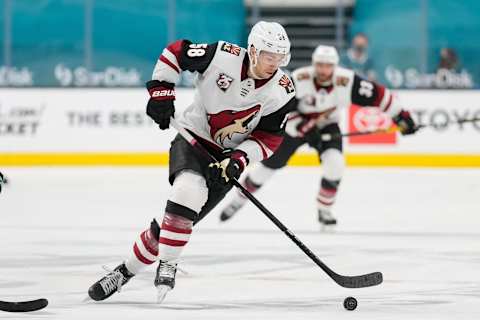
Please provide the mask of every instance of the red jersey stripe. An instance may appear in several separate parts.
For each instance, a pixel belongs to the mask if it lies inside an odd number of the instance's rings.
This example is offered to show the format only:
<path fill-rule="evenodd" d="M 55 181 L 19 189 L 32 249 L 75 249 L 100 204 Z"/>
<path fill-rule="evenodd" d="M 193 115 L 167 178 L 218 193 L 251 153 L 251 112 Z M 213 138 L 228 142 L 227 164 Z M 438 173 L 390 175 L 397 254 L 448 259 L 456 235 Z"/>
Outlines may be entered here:
<path fill-rule="evenodd" d="M 173 63 L 167 58 L 163 55 L 161 55 L 159 59 L 161 61 L 169 66 L 173 69 L 178 73 L 180 73 L 180 71 L 174 63 Z"/>

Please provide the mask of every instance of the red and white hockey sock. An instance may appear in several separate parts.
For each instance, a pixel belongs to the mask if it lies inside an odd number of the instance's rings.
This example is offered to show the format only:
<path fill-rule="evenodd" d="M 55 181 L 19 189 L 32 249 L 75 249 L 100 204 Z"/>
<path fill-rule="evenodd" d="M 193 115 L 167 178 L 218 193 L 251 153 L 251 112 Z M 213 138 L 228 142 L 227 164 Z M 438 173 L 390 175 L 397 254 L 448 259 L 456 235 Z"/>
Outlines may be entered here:
<path fill-rule="evenodd" d="M 251 193 L 254 193 L 274 174 L 275 170 L 267 167 L 260 163 L 259 163 L 254 167 L 252 168 L 241 185 L 246 188 L 245 189 Z M 237 197 L 233 200 L 240 203 L 245 202 L 247 198 L 243 194 L 240 190 L 237 189 Z"/>
<path fill-rule="evenodd" d="M 321 187 L 317 196 L 317 205 L 318 209 L 323 210 L 328 210 L 332 207 L 335 202 L 336 195 L 338 189 L 339 181 L 334 181 L 328 180 L 324 178 L 325 179 L 322 179 Z"/>
<path fill-rule="evenodd" d="M 160 228 L 156 220 L 153 221 L 150 228 L 142 232 L 139 238 L 135 243 L 133 247 L 133 253 L 125 263 L 127 268 L 131 273 L 136 274 L 148 266 L 154 263 L 158 260 L 161 260 L 173 262 L 177 261 L 184 247 L 189 241 L 192 231 L 193 221 L 175 214 L 166 213 L 164 217 Z"/>
<path fill-rule="evenodd" d="M 208 199 L 208 189 L 206 183 L 205 178 L 199 174 L 185 170 L 177 175 L 172 187 L 172 192 L 167 203 L 164 216 L 160 226 L 155 219 L 151 225 L 150 229 L 145 231 L 140 235 L 140 239 L 135 243 L 131 257 L 125 262 L 128 270 L 135 274 L 147 266 L 152 264 L 158 260 L 162 260 L 175 263 L 178 259 L 184 247 L 188 242 L 192 232 L 193 222 L 198 216 L 198 214 Z"/>
<path fill-rule="evenodd" d="M 193 224 L 192 220 L 186 218 L 176 214 L 172 214 L 167 212 L 164 217 L 161 228 L 158 250 L 158 259 L 163 261 L 176 262 L 180 256 L 183 249 L 188 242 L 191 236 Z"/>
<path fill-rule="evenodd" d="M 137 241 L 134 243 L 132 255 L 128 258 L 125 264 L 127 268 L 131 273 L 136 274 L 146 267 L 152 264 L 157 260 L 159 243 L 158 241 L 160 230 L 160 228 L 156 220 L 153 220 L 149 229 L 143 231 Z"/>
<path fill-rule="evenodd" d="M 236 190 L 233 197 L 231 202 L 231 206 L 236 207 L 236 208 L 241 207 L 247 202 L 247 198 L 245 196 L 240 190 L 241 189 L 236 189 Z M 251 180 L 250 175 L 248 175 L 241 184 L 245 189 L 251 193 L 253 193 L 257 191 L 261 186 L 260 184 L 256 184 Z"/>
<path fill-rule="evenodd" d="M 247 176 L 241 185 L 246 188 L 245 189 L 251 193 L 253 193 L 257 191 L 261 186 L 260 184 L 257 184 L 252 181 L 250 177 L 251 176 Z M 238 192 L 241 197 L 245 198 L 245 196 L 237 189 Z"/>

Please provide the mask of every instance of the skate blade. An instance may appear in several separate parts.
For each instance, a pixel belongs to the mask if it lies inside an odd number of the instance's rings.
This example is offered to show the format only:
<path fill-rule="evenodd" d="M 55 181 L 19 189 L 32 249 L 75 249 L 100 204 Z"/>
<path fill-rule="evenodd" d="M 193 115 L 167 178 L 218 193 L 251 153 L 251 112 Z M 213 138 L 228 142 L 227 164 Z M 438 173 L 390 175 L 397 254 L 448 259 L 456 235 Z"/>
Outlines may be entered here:
<path fill-rule="evenodd" d="M 171 291 L 171 288 L 168 286 L 163 285 L 159 285 L 158 287 L 157 285 L 157 302 L 158 304 L 162 303 L 166 296 L 169 291 Z"/>

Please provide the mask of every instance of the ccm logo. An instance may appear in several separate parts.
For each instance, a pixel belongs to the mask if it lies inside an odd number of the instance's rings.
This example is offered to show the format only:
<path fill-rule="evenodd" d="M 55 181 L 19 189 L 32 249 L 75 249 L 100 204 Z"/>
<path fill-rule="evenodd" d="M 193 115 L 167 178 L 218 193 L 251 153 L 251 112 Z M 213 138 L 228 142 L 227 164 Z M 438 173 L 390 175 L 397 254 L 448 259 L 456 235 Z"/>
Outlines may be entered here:
<path fill-rule="evenodd" d="M 152 98 L 163 97 L 175 97 L 175 91 L 171 89 L 166 89 L 162 90 L 157 90 L 152 92 Z"/>

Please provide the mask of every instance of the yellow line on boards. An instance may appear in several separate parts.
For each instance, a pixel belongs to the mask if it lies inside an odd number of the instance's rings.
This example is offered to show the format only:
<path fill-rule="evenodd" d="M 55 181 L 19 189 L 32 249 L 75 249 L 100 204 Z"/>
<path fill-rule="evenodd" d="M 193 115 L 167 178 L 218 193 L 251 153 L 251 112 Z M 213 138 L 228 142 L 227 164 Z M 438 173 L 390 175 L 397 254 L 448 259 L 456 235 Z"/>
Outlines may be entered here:
<path fill-rule="evenodd" d="M 163 166 L 168 165 L 168 152 L 161 153 L 0 153 L 0 166 L 115 166 Z M 384 166 L 407 167 L 480 167 L 480 154 L 469 155 L 453 154 L 346 154 L 346 163 L 350 166 Z M 318 155 L 309 153 L 300 153 L 295 155 L 289 160 L 289 165 L 294 166 L 315 166 L 319 165 Z"/>
<path fill-rule="evenodd" d="M 73 166 L 77 165 L 82 166 L 96 166 L 107 165 L 130 166 L 140 165 L 163 166 L 168 165 L 168 153 L 163 153 L 22 153 L 0 154 L 0 166 Z"/>
<path fill-rule="evenodd" d="M 381 166 L 386 167 L 390 166 L 395 167 L 480 167 L 480 155 L 439 154 L 346 154 L 346 162 L 348 166 Z M 314 154 L 295 154 L 290 160 L 288 164 L 294 166 L 313 166 L 319 164 L 318 156 Z"/>

